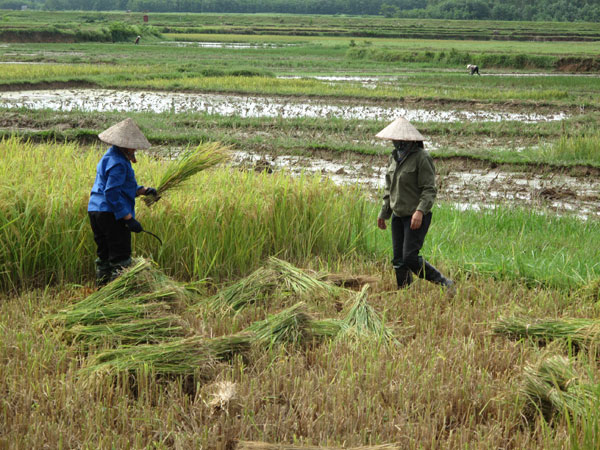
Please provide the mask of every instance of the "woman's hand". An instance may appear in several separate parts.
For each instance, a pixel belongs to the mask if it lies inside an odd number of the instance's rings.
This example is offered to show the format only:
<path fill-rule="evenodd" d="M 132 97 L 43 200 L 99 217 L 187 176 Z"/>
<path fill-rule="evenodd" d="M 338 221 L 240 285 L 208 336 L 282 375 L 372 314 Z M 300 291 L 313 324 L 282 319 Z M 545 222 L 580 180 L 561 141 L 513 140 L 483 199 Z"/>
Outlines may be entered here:
<path fill-rule="evenodd" d="M 377 221 L 377 225 L 381 230 L 385 230 L 387 227 L 384 219 L 380 218 L 378 218 Z"/>
<path fill-rule="evenodd" d="M 422 226 L 423 212 L 418 210 L 413 213 L 411 220 L 410 229 L 415 230 L 419 229 Z"/>

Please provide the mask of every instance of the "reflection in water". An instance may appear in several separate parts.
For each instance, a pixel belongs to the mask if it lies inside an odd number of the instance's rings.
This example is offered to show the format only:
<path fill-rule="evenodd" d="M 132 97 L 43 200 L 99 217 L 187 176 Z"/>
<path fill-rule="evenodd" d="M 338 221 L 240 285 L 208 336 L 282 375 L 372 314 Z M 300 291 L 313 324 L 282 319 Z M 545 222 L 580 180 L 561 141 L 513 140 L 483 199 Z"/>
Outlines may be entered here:
<path fill-rule="evenodd" d="M 300 101 L 294 98 L 209 94 L 166 92 L 123 91 L 96 89 L 76 89 L 72 90 L 41 90 L 6 92 L 0 93 L 0 107 L 11 108 L 23 107 L 33 109 L 48 109 L 66 111 L 76 110 L 89 111 L 142 111 L 159 113 L 164 112 L 199 112 L 218 115 L 248 117 L 315 118 L 335 118 L 391 121 L 401 115 L 408 120 L 417 122 L 502 121 L 538 122 L 562 120 L 568 118 L 565 113 L 546 114 L 475 110 L 432 110 L 372 105 L 358 106 L 355 100 L 351 103 L 340 101 L 333 104 L 331 100 L 313 99 Z"/>

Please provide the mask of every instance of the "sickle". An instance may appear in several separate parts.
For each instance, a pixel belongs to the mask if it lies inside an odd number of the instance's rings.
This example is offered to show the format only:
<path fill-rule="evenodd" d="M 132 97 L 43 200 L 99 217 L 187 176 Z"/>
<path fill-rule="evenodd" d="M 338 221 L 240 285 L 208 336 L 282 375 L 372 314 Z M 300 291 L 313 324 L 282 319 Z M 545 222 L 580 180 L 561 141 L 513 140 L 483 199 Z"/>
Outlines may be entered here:
<path fill-rule="evenodd" d="M 148 234 L 152 236 L 158 240 L 161 246 L 163 245 L 162 241 L 158 236 L 153 233 L 146 230 L 142 230 L 143 232 Z"/>

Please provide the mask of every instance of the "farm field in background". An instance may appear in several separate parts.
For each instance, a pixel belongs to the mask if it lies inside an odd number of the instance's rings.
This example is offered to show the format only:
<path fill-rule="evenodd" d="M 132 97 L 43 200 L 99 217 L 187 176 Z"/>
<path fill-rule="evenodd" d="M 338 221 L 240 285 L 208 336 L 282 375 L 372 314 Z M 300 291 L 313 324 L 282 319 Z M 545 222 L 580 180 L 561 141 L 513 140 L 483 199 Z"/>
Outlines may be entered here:
<path fill-rule="evenodd" d="M 402 448 L 598 448 L 597 322 L 600 304 L 600 135 L 597 124 L 600 117 L 600 27 L 596 24 L 477 22 L 282 15 L 150 14 L 147 25 L 135 13 L 0 11 L 0 373 L 0 448 L 250 448 L 246 441 L 340 448 L 389 444 Z M 130 304 L 108 303 L 93 310 L 94 245 L 86 214 L 88 196 L 102 148 L 96 134 L 126 117 L 133 117 L 153 145 L 149 152 L 139 152 L 136 176 L 140 184 L 155 185 L 171 160 L 187 148 L 210 140 L 230 146 L 229 163 L 198 175 L 150 208 L 140 202 L 136 208 L 140 222 L 163 239 L 163 246 L 146 234 L 134 236 L 134 254 L 157 262 L 155 276 L 165 285 L 147 305 L 137 292 Z M 438 170 L 438 200 L 423 254 L 457 281 L 458 294 L 451 300 L 434 285 L 418 281 L 405 291 L 394 290 L 390 235 L 375 227 L 382 181 L 391 147 L 373 136 L 397 115 L 404 115 L 421 131 Z M 291 263 L 286 276 L 274 275 L 272 256 Z M 83 313 L 86 318 L 69 329 L 63 311 Z M 339 278 L 361 282 L 344 290 L 327 283 Z M 252 296 L 231 297 L 237 286 L 253 286 Z M 478 62 L 482 76 L 470 76 L 464 65 Z M 134 45 L 130 33 L 142 33 L 141 45 Z M 221 302 L 234 298 L 236 313 Z M 109 311 L 122 319 L 100 317 Z"/>

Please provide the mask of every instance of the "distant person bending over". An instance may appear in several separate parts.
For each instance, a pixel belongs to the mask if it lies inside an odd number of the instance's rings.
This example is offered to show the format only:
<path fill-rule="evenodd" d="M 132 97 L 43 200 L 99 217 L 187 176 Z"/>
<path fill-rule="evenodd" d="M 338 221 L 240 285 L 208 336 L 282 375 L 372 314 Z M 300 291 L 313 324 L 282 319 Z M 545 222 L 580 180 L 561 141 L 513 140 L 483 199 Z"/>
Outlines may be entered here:
<path fill-rule="evenodd" d="M 135 43 L 136 45 L 139 44 L 141 38 L 142 37 L 138 35 L 135 40 Z"/>
<path fill-rule="evenodd" d="M 144 231 L 141 225 L 135 218 L 135 198 L 140 195 L 156 195 L 156 189 L 138 185 L 131 164 L 136 162 L 135 153 L 136 149 L 148 149 L 150 144 L 133 120 L 128 118 L 114 125 L 98 135 L 101 141 L 111 145 L 98 164 L 96 174 L 95 182 L 92 188 L 88 205 L 88 214 L 97 247 L 96 272 L 96 284 L 100 287 L 118 276 L 119 271 L 131 264 L 131 232 L 138 233 Z"/>
<path fill-rule="evenodd" d="M 432 219 L 432 209 L 437 193 L 435 182 L 435 170 L 432 158 L 424 149 L 423 137 L 416 128 L 401 116 L 377 134 L 379 138 L 391 140 L 394 146 L 385 178 L 385 187 L 382 207 L 377 220 L 378 227 L 383 230 L 387 229 L 386 220 L 391 219 L 391 227 L 393 250 L 393 262 L 398 288 L 404 288 L 412 283 L 412 272 L 419 277 L 447 288 L 449 296 L 455 294 L 454 282 L 441 274 L 437 269 L 422 258 L 419 254 Z"/>
<path fill-rule="evenodd" d="M 471 70 L 470 71 L 470 75 L 474 75 L 475 73 L 480 76 L 479 69 L 477 65 L 469 64 L 468 66 L 467 64 L 467 69 Z"/>

